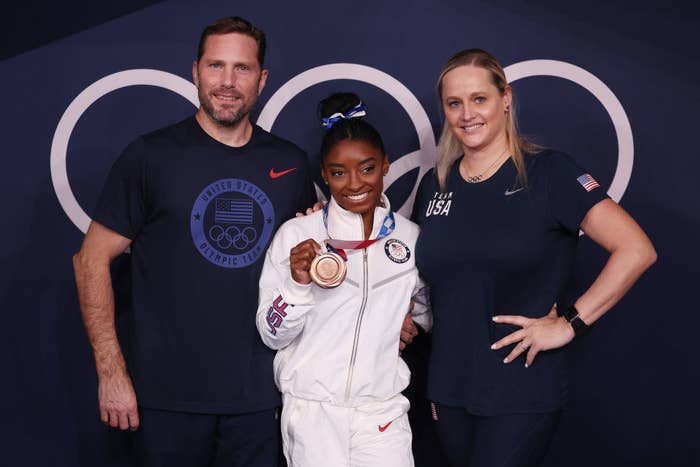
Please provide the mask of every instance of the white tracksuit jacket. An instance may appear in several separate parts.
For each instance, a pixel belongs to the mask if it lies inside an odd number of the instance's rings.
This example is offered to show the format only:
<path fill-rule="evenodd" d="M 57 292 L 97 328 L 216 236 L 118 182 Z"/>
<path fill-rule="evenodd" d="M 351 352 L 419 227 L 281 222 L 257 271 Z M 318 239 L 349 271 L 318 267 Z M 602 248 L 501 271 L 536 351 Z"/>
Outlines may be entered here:
<path fill-rule="evenodd" d="M 331 198 L 328 217 L 328 234 L 324 226 L 322 211 L 289 220 L 281 226 L 267 252 L 260 281 L 259 305 L 256 318 L 258 330 L 265 344 L 278 351 L 274 361 L 275 382 L 281 392 L 298 398 L 326 402 L 345 407 L 356 407 L 365 403 L 386 400 L 400 393 L 409 383 L 410 371 L 399 354 L 400 331 L 412 297 L 415 303 L 412 313 L 414 319 L 425 331 L 432 327 L 432 315 L 428 307 L 428 294 L 415 265 L 415 244 L 419 230 L 418 225 L 395 213 L 395 231 L 363 250 L 348 250 L 347 277 L 341 285 L 332 289 L 323 289 L 315 284 L 301 285 L 292 280 L 289 258 L 291 248 L 310 237 L 323 246 L 323 241 L 329 237 L 340 240 L 363 240 L 363 223 L 360 215 L 345 210 Z M 382 194 L 383 207 L 376 207 L 371 238 L 376 237 L 390 207 L 388 199 Z"/>

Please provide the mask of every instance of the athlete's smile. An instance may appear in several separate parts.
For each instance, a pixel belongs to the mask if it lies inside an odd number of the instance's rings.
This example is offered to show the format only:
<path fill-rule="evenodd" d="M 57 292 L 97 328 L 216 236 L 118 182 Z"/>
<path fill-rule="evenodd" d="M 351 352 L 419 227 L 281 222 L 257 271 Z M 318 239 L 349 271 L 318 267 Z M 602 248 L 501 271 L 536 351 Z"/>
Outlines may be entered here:
<path fill-rule="evenodd" d="M 344 195 L 346 199 L 347 198 L 354 202 L 361 202 L 365 200 L 368 196 L 370 192 L 368 191 L 363 193 L 355 195 Z"/>

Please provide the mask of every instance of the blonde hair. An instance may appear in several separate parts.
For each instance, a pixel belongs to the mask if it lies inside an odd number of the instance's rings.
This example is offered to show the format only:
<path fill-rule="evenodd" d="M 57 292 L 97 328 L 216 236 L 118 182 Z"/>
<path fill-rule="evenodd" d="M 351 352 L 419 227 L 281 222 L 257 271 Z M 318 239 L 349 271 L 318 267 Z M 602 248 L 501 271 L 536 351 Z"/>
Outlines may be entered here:
<path fill-rule="evenodd" d="M 481 49 L 474 48 L 461 51 L 452 56 L 443 67 L 437 83 L 437 94 L 442 107 L 442 86 L 445 75 L 456 68 L 461 66 L 470 65 L 486 69 L 490 72 L 492 82 L 503 96 L 510 87 L 502 66 L 491 54 Z M 516 122 L 514 98 L 507 113 L 505 129 L 507 149 L 516 168 L 520 185 L 526 188 L 527 178 L 524 157 L 524 153 L 536 153 L 542 150 L 540 146 L 519 135 Z M 462 154 L 462 147 L 460 142 L 452 133 L 446 120 L 437 147 L 437 158 L 435 171 L 442 192 L 446 191 L 447 177 L 454 163 Z"/>

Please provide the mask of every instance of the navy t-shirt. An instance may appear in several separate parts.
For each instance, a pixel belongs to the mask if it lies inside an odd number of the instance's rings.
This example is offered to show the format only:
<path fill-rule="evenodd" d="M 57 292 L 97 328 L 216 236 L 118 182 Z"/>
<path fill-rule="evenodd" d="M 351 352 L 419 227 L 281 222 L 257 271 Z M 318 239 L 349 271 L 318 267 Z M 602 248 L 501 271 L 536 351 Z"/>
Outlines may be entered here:
<path fill-rule="evenodd" d="M 549 411 L 561 407 L 566 396 L 566 380 L 563 349 L 540 352 L 530 368 L 524 368 L 524 356 L 508 364 L 502 362 L 513 346 L 494 351 L 489 348 L 492 343 L 520 328 L 516 326 L 493 323 L 493 315 L 520 315 L 536 318 L 546 315 L 555 301 L 561 309 L 573 302 L 567 295 L 581 222 L 590 208 L 606 197 L 605 191 L 572 158 L 562 153 L 548 150 L 536 155 L 525 156 L 528 179 L 527 189 L 518 184 L 515 166 L 509 159 L 493 176 L 481 183 L 466 183 L 459 173 L 459 159 L 449 174 L 445 193 L 441 192 L 432 170 L 422 179 L 414 209 L 414 217 L 422 228 L 416 247 L 417 263 L 422 276 L 430 286 L 434 318 L 434 326 L 427 395 L 438 403 L 465 408 L 478 415 L 492 415 Z"/>
<path fill-rule="evenodd" d="M 131 240 L 132 292 L 132 311 L 127 322 L 128 367 L 134 383 L 139 405 L 150 408 L 203 413 L 244 413 L 275 407 L 281 402 L 273 380 L 273 352 L 260 342 L 255 325 L 258 296 L 258 282 L 265 252 L 278 226 L 316 201 L 305 153 L 293 144 L 272 135 L 256 126 L 248 143 L 238 149 L 219 143 L 204 132 L 193 116 L 183 121 L 139 138 L 128 146 L 111 170 L 99 201 L 94 220 Z"/>

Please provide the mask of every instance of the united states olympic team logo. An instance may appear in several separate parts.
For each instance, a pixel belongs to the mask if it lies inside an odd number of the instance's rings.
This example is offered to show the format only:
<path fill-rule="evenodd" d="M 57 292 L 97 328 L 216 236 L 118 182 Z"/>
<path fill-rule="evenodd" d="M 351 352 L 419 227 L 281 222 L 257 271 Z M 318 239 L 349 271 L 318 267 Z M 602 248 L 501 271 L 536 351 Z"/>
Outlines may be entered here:
<path fill-rule="evenodd" d="M 409 249 L 407 245 L 401 241 L 397 239 L 390 239 L 385 242 L 384 248 L 385 253 L 390 260 L 396 263 L 403 263 L 407 262 L 410 258 L 411 254 Z"/>
<path fill-rule="evenodd" d="M 413 93 L 395 78 L 377 69 L 360 64 L 336 63 L 320 66 L 303 72 L 289 80 L 270 98 L 262 110 L 257 122 L 262 127 L 270 131 L 277 116 L 290 100 L 309 87 L 325 81 L 341 79 L 357 80 L 376 86 L 389 94 L 401 104 L 411 120 L 418 135 L 420 148 L 392 162 L 391 169 L 385 180 L 385 189 L 407 172 L 419 168 L 418 181 L 433 166 L 435 154 L 435 140 L 430 121 L 423 107 Z M 91 220 L 75 198 L 68 179 L 66 160 L 69 139 L 79 118 L 96 100 L 110 92 L 125 87 L 136 85 L 152 85 L 173 91 L 198 106 L 197 90 L 192 83 L 178 76 L 158 70 L 136 69 L 123 71 L 109 75 L 95 82 L 79 94 L 71 103 L 64 113 L 57 126 L 51 146 L 50 165 L 52 182 L 60 204 L 70 219 L 81 231 L 86 232 Z M 589 72 L 573 64 L 552 60 L 529 60 L 506 66 L 505 71 L 509 82 L 536 76 L 550 76 L 562 78 L 573 82 L 588 90 L 605 108 L 613 124 L 618 144 L 617 162 L 613 179 L 607 193 L 618 203 L 623 196 L 630 180 L 633 166 L 634 148 L 631 126 L 623 107 L 612 91 L 598 78 Z M 222 227 L 211 232 L 207 242 L 232 254 L 237 245 L 256 243 L 251 230 L 241 230 L 237 224 L 235 228 Z M 398 210 L 399 214 L 410 214 L 417 187 L 416 183 L 404 204 Z"/>
<path fill-rule="evenodd" d="M 218 266 L 229 268 L 239 268 L 248 266 L 258 260 L 264 252 L 274 227 L 274 209 L 268 196 L 257 186 L 245 180 L 230 178 L 215 181 L 203 189 L 196 199 L 191 214 L 190 228 L 194 244 L 197 250 L 205 259 Z"/>

